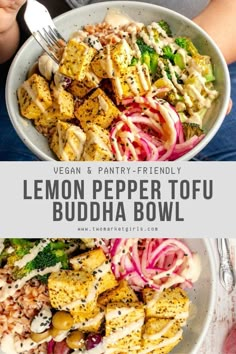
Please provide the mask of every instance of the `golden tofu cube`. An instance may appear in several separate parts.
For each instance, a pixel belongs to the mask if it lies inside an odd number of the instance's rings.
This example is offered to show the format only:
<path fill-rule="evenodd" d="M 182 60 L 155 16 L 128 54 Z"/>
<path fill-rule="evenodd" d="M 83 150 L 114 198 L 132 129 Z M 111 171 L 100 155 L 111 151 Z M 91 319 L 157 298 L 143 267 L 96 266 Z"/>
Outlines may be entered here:
<path fill-rule="evenodd" d="M 138 350 L 141 348 L 141 344 L 142 326 L 143 326 L 145 317 L 143 304 L 138 302 L 132 303 L 125 303 L 120 302 L 116 303 L 109 303 L 105 310 L 105 318 L 106 322 L 105 329 L 107 348 L 112 349 L 113 348 L 120 352 L 128 352 L 132 350 Z M 115 333 L 119 333 L 118 340 L 117 339 Z"/>
<path fill-rule="evenodd" d="M 83 128 L 86 132 L 88 123 L 96 124 L 104 128 L 108 128 L 111 124 L 114 118 L 118 117 L 120 113 L 118 109 L 110 99 L 104 92 L 104 91 L 99 88 L 90 95 L 88 99 L 85 100 L 83 104 L 78 107 L 75 111 L 75 115 Z"/>
<path fill-rule="evenodd" d="M 66 76 L 79 81 L 83 80 L 89 68 L 92 59 L 96 53 L 96 50 L 82 42 L 79 42 L 77 39 L 73 38 L 68 41 L 68 42 L 64 50 L 61 61 L 59 65 L 59 72 Z"/>
<path fill-rule="evenodd" d="M 101 295 L 99 296 L 98 301 L 99 305 L 103 306 L 103 307 L 107 306 L 108 303 L 116 302 L 120 302 L 129 303 L 138 302 L 138 298 L 134 291 L 133 290 L 128 284 L 126 280 L 121 280 L 116 288 L 113 289 L 105 292 Z"/>
<path fill-rule="evenodd" d="M 98 77 L 105 78 L 112 78 L 120 74 L 121 71 L 126 69 L 131 62 L 132 56 L 131 49 L 124 38 L 122 41 L 114 45 L 108 45 L 98 52 L 91 62 L 91 66 L 94 72 Z"/>
<path fill-rule="evenodd" d="M 53 102 L 55 102 L 55 105 L 58 109 L 58 117 L 60 117 L 60 120 L 64 120 L 71 119 L 74 117 L 74 102 L 73 95 L 65 90 L 63 87 L 57 87 L 53 85 L 51 86 L 52 92 Z"/>
<path fill-rule="evenodd" d="M 91 69 L 85 74 L 85 78 L 81 81 L 74 80 L 71 84 L 68 89 L 73 95 L 77 97 L 82 98 L 87 94 L 93 89 L 98 87 L 101 80 L 101 78 L 99 78 L 95 75 Z"/>
<path fill-rule="evenodd" d="M 97 306 L 96 306 L 95 310 L 91 311 L 93 312 L 88 312 L 84 313 L 84 312 L 71 311 L 71 315 L 73 316 L 74 324 L 74 326 L 83 332 L 98 332 L 100 329 L 104 319 L 104 311 Z"/>
<path fill-rule="evenodd" d="M 84 151 L 81 160 L 84 161 L 108 161 L 113 159 L 113 155 L 111 149 L 110 140 L 108 131 L 95 124 L 88 124 L 86 132 L 86 142 L 84 147 Z"/>
<path fill-rule="evenodd" d="M 107 259 L 102 249 L 100 248 L 96 248 L 98 249 L 91 250 L 87 252 L 81 254 L 70 259 L 70 263 L 75 270 L 84 269 L 88 271 L 92 271 L 96 268 L 102 265 Z"/>
<path fill-rule="evenodd" d="M 174 319 L 174 318 L 180 322 L 185 323 L 189 313 L 189 306 L 190 302 L 185 291 L 178 287 L 174 289 L 167 289 L 162 292 L 157 291 L 146 287 L 143 291 L 143 295 L 144 303 L 146 304 L 145 309 L 146 317 L 148 318 L 152 317 Z"/>
<path fill-rule="evenodd" d="M 56 129 L 52 136 L 50 143 L 50 147 L 57 156 L 59 160 L 66 161 L 79 161 L 82 155 L 86 139 L 86 135 L 81 128 L 72 124 L 60 121 L 58 121 L 56 125 Z"/>
<path fill-rule="evenodd" d="M 106 260 L 103 264 L 98 267 L 94 269 L 92 273 L 95 278 L 96 283 L 96 287 L 98 295 L 110 289 L 112 289 L 118 285 L 118 282 L 115 277 L 112 271 L 110 262 Z"/>
<path fill-rule="evenodd" d="M 20 86 L 17 92 L 20 107 L 20 111 L 22 115 L 26 118 L 31 119 L 35 119 L 40 117 L 42 113 L 45 113 L 46 109 L 52 105 L 52 99 L 48 83 L 43 77 L 37 74 L 34 74 Z"/>
<path fill-rule="evenodd" d="M 150 91 L 151 87 L 151 82 L 148 68 L 145 63 L 142 65 L 138 64 L 135 66 L 130 66 L 125 70 L 120 73 L 120 76 L 116 76 L 116 77 L 112 79 L 112 84 L 116 99 L 117 103 L 120 103 L 123 99 L 128 98 L 132 98 L 132 97 L 145 95 L 146 93 Z"/>
<path fill-rule="evenodd" d="M 85 271 L 63 270 L 58 271 L 60 272 L 54 272 L 50 274 L 48 281 L 49 296 L 52 307 L 62 310 L 69 311 L 76 309 L 77 311 L 86 312 L 90 312 L 94 310 L 96 306 L 96 298 L 89 297 L 89 295 L 94 283 L 94 279 L 93 275 Z"/>
<path fill-rule="evenodd" d="M 152 348 L 154 349 L 147 353 L 157 354 L 162 354 L 169 353 L 182 339 L 182 334 L 183 332 L 180 326 L 173 320 L 165 319 L 149 318 L 144 327 L 142 343 L 142 350 L 147 350 Z M 170 341 L 173 337 L 173 341 L 171 344 Z"/>

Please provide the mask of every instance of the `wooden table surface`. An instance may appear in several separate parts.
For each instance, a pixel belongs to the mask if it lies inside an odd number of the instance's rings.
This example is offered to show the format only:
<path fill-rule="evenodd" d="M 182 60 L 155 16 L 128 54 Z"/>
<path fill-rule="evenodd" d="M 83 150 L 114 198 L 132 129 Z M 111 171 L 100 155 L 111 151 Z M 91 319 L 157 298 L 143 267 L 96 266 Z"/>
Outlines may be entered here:
<path fill-rule="evenodd" d="M 230 295 L 228 295 L 225 289 L 221 285 L 219 280 L 217 287 L 216 305 L 212 321 L 207 334 L 204 341 L 198 354 L 222 354 L 222 346 L 225 338 L 228 332 L 232 326 L 232 324 L 236 322 L 236 287 Z M 232 261 L 236 272 L 236 239 L 231 239 L 230 241 L 231 249 Z M 215 253 L 217 264 L 219 264 L 218 259 L 218 255 L 216 247 L 216 240 L 211 240 Z"/>

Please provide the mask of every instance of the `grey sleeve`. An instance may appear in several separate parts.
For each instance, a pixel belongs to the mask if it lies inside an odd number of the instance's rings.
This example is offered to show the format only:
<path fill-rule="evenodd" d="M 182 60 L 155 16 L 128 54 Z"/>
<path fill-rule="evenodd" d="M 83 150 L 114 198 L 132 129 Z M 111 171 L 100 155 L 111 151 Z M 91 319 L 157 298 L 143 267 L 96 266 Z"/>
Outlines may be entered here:
<path fill-rule="evenodd" d="M 189 18 L 192 18 L 199 14 L 208 4 L 210 0 L 176 0 L 137 0 L 135 1 L 150 3 L 162 6 L 173 10 L 182 14 Z M 74 8 L 79 7 L 93 3 L 99 3 L 97 2 L 108 1 L 106 0 L 65 0 L 70 7 Z M 114 1 L 118 1 L 116 0 L 110 0 L 110 2 Z M 123 0 L 126 1 L 128 0 Z"/>

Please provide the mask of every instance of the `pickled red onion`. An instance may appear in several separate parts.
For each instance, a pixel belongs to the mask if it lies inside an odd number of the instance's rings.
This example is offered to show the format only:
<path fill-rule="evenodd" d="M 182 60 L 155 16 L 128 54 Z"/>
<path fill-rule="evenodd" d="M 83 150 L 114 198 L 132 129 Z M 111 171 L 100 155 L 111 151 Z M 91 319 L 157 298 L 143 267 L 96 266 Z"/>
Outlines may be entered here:
<path fill-rule="evenodd" d="M 102 248 L 111 261 L 113 272 L 117 279 L 126 279 L 131 287 L 135 290 L 139 291 L 146 286 L 148 286 L 160 291 L 166 288 L 174 286 L 180 286 L 184 288 L 192 286 L 193 280 L 190 276 L 195 265 L 193 259 L 193 254 L 187 246 L 182 241 L 173 238 L 165 239 L 109 239 L 109 246 L 107 239 L 105 248 L 101 245 L 101 241 L 96 244 Z"/>
<path fill-rule="evenodd" d="M 152 97 L 136 97 L 133 99 L 127 99 L 122 102 L 126 107 L 114 123 L 110 131 L 110 137 L 112 149 L 116 160 L 121 161 L 159 161 L 174 160 L 180 157 L 189 151 L 200 142 L 204 135 L 199 137 L 195 136 L 187 141 L 184 140 L 183 128 L 178 114 L 172 106 L 166 101 Z"/>

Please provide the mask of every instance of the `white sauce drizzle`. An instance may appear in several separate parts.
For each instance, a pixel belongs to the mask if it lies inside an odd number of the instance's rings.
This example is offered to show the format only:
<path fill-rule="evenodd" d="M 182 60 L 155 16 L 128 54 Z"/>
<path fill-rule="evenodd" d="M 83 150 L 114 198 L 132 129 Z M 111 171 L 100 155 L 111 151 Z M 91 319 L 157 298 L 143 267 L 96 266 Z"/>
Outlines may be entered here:
<path fill-rule="evenodd" d="M 44 270 L 40 270 L 40 271 L 36 269 L 32 271 L 27 275 L 21 279 L 15 281 L 10 284 L 6 283 L 5 283 L 0 290 L 0 301 L 5 301 L 9 296 L 13 296 L 17 290 L 21 289 L 29 280 L 38 275 L 44 275 L 50 273 L 59 271 L 61 267 L 61 263 L 59 262 L 54 266 L 45 268 Z"/>
<path fill-rule="evenodd" d="M 99 109 L 102 109 L 105 113 L 109 110 L 109 106 L 105 99 L 100 95 L 98 95 Z"/>
<path fill-rule="evenodd" d="M 23 268 L 26 264 L 34 259 L 50 242 L 50 240 L 46 239 L 44 239 L 42 240 L 30 250 L 31 251 L 19 260 L 14 263 L 14 265 L 20 268 Z"/>
<path fill-rule="evenodd" d="M 25 81 L 22 85 L 22 86 L 31 98 L 32 100 L 35 104 L 40 110 L 43 113 L 47 112 L 46 111 L 45 107 L 43 105 L 37 97 L 37 96 L 31 87 L 29 82 L 27 81 Z"/>
<path fill-rule="evenodd" d="M 4 241 L 5 239 L 4 238 L 0 238 L 0 255 L 4 249 Z"/>

